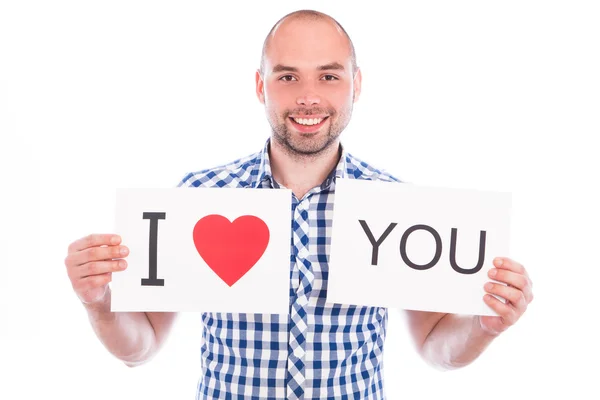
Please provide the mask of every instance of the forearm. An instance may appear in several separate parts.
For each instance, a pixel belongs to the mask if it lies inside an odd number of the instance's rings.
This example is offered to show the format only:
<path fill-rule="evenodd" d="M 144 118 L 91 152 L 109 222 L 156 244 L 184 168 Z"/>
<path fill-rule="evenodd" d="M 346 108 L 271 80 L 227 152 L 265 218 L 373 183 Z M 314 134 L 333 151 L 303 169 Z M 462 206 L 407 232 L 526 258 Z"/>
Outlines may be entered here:
<path fill-rule="evenodd" d="M 491 335 L 483 331 L 480 325 L 479 320 L 476 316 L 468 315 L 447 314 L 440 320 L 428 336 L 423 345 L 421 351 L 422 356 L 430 363 L 438 368 L 446 370 L 459 368 L 467 365 L 474 361 L 488 346 L 496 336 Z"/>
<path fill-rule="evenodd" d="M 86 310 L 91 324 L 94 331 L 103 344 L 109 352 L 129 366 L 134 366 L 145 362 L 152 354 L 156 340 L 153 328 L 145 313 L 143 312 L 110 312 L 110 306 L 111 292 L 109 287 L 102 302 L 92 305 L 84 304 Z"/>

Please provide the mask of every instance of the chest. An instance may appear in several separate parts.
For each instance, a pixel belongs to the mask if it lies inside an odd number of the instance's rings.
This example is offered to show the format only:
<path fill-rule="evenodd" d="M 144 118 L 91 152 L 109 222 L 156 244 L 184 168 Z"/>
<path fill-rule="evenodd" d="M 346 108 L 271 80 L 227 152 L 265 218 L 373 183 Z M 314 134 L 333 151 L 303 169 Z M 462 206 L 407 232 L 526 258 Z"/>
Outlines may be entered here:
<path fill-rule="evenodd" d="M 294 199 L 292 203 L 290 265 L 291 293 L 295 293 L 302 284 L 311 286 L 311 297 L 323 297 L 326 289 L 330 251 L 334 205 L 334 191 L 324 191 L 298 200 Z"/>

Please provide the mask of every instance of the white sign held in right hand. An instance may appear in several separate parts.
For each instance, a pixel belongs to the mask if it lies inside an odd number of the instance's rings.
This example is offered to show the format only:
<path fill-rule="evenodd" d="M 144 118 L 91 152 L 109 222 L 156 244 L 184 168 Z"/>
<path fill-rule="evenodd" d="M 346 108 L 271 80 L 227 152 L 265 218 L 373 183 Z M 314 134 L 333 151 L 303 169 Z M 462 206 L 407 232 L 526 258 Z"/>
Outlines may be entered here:
<path fill-rule="evenodd" d="M 490 280 L 487 274 L 495 257 L 509 257 L 509 228 L 511 197 L 510 193 L 490 192 L 475 190 L 426 187 L 408 184 L 376 181 L 337 179 L 336 187 L 327 299 L 329 303 L 394 307 L 416 310 L 477 315 L 497 315 L 484 302 L 484 284 Z"/>

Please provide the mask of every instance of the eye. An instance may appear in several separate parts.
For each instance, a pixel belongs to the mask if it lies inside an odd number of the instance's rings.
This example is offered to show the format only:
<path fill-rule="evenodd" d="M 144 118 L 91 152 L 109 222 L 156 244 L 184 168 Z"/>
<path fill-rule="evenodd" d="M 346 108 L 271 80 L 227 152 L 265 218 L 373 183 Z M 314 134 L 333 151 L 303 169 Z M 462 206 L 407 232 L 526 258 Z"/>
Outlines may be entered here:
<path fill-rule="evenodd" d="M 294 79 L 296 78 L 291 75 L 286 75 L 282 76 L 279 80 L 281 80 L 285 82 L 289 82 L 293 80 L 296 80 Z"/>
<path fill-rule="evenodd" d="M 338 78 L 332 75 L 329 75 L 329 74 L 322 77 L 327 81 L 331 81 L 338 80 Z"/>

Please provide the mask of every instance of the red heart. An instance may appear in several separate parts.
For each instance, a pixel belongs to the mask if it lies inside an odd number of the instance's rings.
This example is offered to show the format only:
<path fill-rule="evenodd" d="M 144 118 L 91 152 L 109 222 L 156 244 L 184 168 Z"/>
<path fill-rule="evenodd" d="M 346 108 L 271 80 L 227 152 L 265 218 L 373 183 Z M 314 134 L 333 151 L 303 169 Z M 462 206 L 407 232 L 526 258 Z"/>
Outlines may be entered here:
<path fill-rule="evenodd" d="M 251 269 L 262 256 L 269 242 L 269 230 L 264 221 L 257 217 L 249 215 L 242 216 L 231 222 L 226 218 L 220 215 L 209 215 L 200 219 L 195 225 L 193 232 L 193 238 L 196 249 L 202 258 L 213 271 L 226 283 L 231 287 L 235 283 Z"/>

